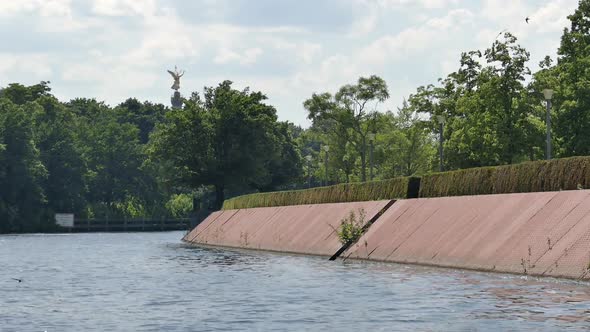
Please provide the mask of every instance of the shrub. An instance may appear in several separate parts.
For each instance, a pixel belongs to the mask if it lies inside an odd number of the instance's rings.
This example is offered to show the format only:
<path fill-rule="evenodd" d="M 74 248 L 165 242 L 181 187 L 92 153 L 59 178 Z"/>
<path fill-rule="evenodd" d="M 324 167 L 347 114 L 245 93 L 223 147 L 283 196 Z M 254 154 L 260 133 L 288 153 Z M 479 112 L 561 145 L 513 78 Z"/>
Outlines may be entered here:
<path fill-rule="evenodd" d="M 355 211 L 350 211 L 349 216 L 342 219 L 338 230 L 337 231 L 340 241 L 343 245 L 356 242 L 363 234 L 363 230 L 365 223 L 365 218 L 366 214 L 363 209 L 359 209 L 359 215 L 358 220 L 354 212 Z"/>
<path fill-rule="evenodd" d="M 188 217 L 190 213 L 193 209 L 193 196 L 190 194 L 173 194 L 167 202 L 166 202 L 165 206 L 169 213 L 175 218 Z"/>

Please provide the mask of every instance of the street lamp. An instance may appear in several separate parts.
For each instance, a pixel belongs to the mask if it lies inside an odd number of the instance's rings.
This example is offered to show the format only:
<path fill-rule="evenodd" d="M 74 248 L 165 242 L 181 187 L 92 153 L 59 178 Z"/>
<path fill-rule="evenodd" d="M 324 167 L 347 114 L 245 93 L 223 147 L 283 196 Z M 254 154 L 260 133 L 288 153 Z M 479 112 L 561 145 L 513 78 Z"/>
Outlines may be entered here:
<path fill-rule="evenodd" d="M 370 145 L 370 157 L 369 155 L 370 161 L 370 178 L 371 182 L 374 178 L 373 171 L 373 157 L 374 143 L 376 135 L 376 134 L 372 132 L 368 134 L 368 137 Z"/>
<path fill-rule="evenodd" d="M 551 136 L 551 117 L 550 113 L 552 104 L 552 99 L 554 92 L 552 89 L 544 89 L 543 92 L 546 102 L 546 128 L 547 126 L 546 133 L 546 159 L 549 160 L 552 158 L 551 153 L 552 155 Z"/>
<path fill-rule="evenodd" d="M 444 125 L 446 121 L 446 118 L 442 115 L 438 115 L 437 118 L 440 127 L 439 128 L 439 160 L 440 162 L 439 167 L 439 171 L 442 172 L 444 171 L 443 161 L 444 157 L 443 148 L 444 139 L 443 137 Z"/>
<path fill-rule="evenodd" d="M 313 159 L 311 155 L 308 155 L 304 157 L 307 161 L 308 169 L 308 188 L 311 188 L 311 163 L 312 159 Z"/>
<path fill-rule="evenodd" d="M 325 152 L 325 185 L 328 185 L 329 183 L 329 171 L 328 173 L 329 149 L 330 149 L 329 145 L 325 145 L 322 147 Z"/>

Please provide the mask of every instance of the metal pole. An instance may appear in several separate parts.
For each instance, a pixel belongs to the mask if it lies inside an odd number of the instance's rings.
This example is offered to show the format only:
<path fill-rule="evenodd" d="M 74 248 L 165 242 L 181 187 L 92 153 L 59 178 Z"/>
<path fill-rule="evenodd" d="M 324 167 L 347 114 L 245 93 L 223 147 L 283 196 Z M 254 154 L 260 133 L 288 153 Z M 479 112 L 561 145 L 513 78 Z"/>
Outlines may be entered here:
<path fill-rule="evenodd" d="M 308 188 L 311 188 L 311 162 L 312 161 L 308 160 Z"/>
<path fill-rule="evenodd" d="M 325 184 L 326 186 L 329 185 L 329 181 L 328 162 L 328 151 L 325 151 Z"/>
<path fill-rule="evenodd" d="M 551 161 L 552 157 L 552 152 L 551 131 L 551 117 L 550 113 L 551 109 L 551 100 L 546 100 L 547 109 L 546 114 L 546 125 L 547 129 L 546 136 L 546 159 Z"/>
<path fill-rule="evenodd" d="M 371 181 L 374 179 L 373 168 L 373 151 L 374 147 L 373 144 L 373 140 L 370 140 L 370 175 L 370 179 Z"/>
<path fill-rule="evenodd" d="M 443 154 L 443 135 L 444 125 L 441 121 L 440 126 L 439 147 L 439 156 L 440 162 L 439 167 L 439 171 L 442 172 L 444 171 L 443 162 L 444 155 Z"/>

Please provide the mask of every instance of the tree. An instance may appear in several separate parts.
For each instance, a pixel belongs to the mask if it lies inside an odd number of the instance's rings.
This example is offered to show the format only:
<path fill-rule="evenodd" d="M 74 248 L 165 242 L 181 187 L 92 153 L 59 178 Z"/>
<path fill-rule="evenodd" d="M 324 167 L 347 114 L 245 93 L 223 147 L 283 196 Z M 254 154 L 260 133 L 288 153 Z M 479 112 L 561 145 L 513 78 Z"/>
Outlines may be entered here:
<path fill-rule="evenodd" d="M 134 213 L 128 213 L 128 211 L 136 211 L 144 209 L 145 205 L 141 203 L 141 198 L 145 193 L 144 179 L 145 175 L 141 168 L 144 158 L 139 141 L 139 129 L 130 123 L 119 123 L 116 116 L 111 110 L 104 113 L 99 117 L 90 122 L 82 121 L 78 127 L 80 142 L 83 147 L 82 154 L 87 163 L 88 169 L 86 180 L 90 189 L 88 193 L 88 200 L 95 216 L 127 216 L 132 217 Z M 135 206 L 129 210 L 125 208 L 130 204 Z"/>
<path fill-rule="evenodd" d="M 34 115 L 35 131 L 35 138 L 40 154 L 40 159 L 47 170 L 48 174 L 43 183 L 44 192 L 47 198 L 47 206 L 52 213 L 59 212 L 74 213 L 78 216 L 84 215 L 86 203 L 85 197 L 86 193 L 86 185 L 84 177 L 86 173 L 86 166 L 79 149 L 74 118 L 72 112 L 52 96 L 42 96 L 33 103 L 27 104 L 27 111 Z"/>
<path fill-rule="evenodd" d="M 437 151 L 436 142 L 427 125 L 405 100 L 402 107 L 398 109 L 397 115 L 390 112 L 383 114 L 380 121 L 384 127 L 383 134 L 377 136 L 376 143 L 377 148 L 375 155 L 376 164 L 381 167 L 383 175 L 388 178 L 399 176 L 408 176 L 425 174 L 431 170 L 436 159 Z"/>
<path fill-rule="evenodd" d="M 220 208 L 225 197 L 226 190 L 245 188 L 265 188 L 270 185 L 278 185 L 288 179 L 284 176 L 272 171 L 272 165 L 281 164 L 275 159 L 287 154 L 296 161 L 299 157 L 291 152 L 291 139 L 277 123 L 276 110 L 263 102 L 267 98 L 260 92 L 252 92 L 247 89 L 241 91 L 233 89 L 231 81 L 224 81 L 216 87 L 206 87 L 203 100 L 198 93 L 193 93 L 182 109 L 174 109 L 167 114 L 165 122 L 159 125 L 151 140 L 149 150 L 152 158 L 159 160 L 170 160 L 174 175 L 173 182 L 197 189 L 203 185 L 213 186 L 216 194 L 215 205 Z"/>
<path fill-rule="evenodd" d="M 161 104 L 155 104 L 148 102 L 141 103 L 141 102 L 134 98 L 129 98 L 115 109 L 122 123 L 131 123 L 139 128 L 139 140 L 141 144 L 146 144 L 149 139 L 149 135 L 154 129 L 156 124 L 163 121 L 168 108 Z"/>
<path fill-rule="evenodd" d="M 532 85 L 532 89 L 536 96 L 538 101 L 542 100 L 542 89 L 549 88 L 555 90 L 555 96 L 553 102 L 553 110 L 555 140 L 558 148 L 556 152 L 558 156 L 589 155 L 590 150 L 590 74 L 587 69 L 590 64 L 590 0 L 581 0 L 578 7 L 574 13 L 568 17 L 571 23 L 569 28 L 565 29 L 561 39 L 561 44 L 558 50 L 557 64 L 552 67 L 549 60 L 544 62 L 544 68 L 535 75 L 535 80 Z"/>
<path fill-rule="evenodd" d="M 311 98 L 304 102 L 304 106 L 308 112 L 308 118 L 314 122 L 331 121 L 334 132 L 342 134 L 345 130 L 348 138 L 346 142 L 351 144 L 357 152 L 361 162 L 361 180 L 366 182 L 367 146 L 367 136 L 370 132 L 375 130 L 374 123 L 370 120 L 375 118 L 376 108 L 370 108 L 370 102 L 378 103 L 383 102 L 389 97 L 387 86 L 384 80 L 374 75 L 367 78 L 361 77 L 355 85 L 346 85 L 340 88 L 338 92 L 333 96 L 329 93 L 317 94 L 314 93 Z"/>
<path fill-rule="evenodd" d="M 0 98 L 0 232 L 12 232 L 45 231 L 51 229 L 51 225 L 43 218 L 45 201 L 45 197 L 43 192 L 42 183 L 47 176 L 47 171 L 39 157 L 39 151 L 34 142 L 34 123 L 33 115 L 28 112 L 21 106 L 16 105 L 6 98 Z"/>
<path fill-rule="evenodd" d="M 531 146 L 539 143 L 538 111 L 531 102 L 528 91 L 524 83 L 530 72 L 527 66 L 529 54 L 524 48 L 517 44 L 517 38 L 507 31 L 502 38 L 496 39 L 491 46 L 483 52 L 473 51 L 461 54 L 460 68 L 455 72 L 440 80 L 441 86 L 431 85 L 419 88 L 416 94 L 409 97 L 409 105 L 415 111 L 428 113 L 431 118 L 430 127 L 433 133 L 438 133 L 437 116 L 443 116 L 446 120 L 444 135 L 445 169 L 451 169 L 506 164 L 537 157 L 538 148 Z"/>
<path fill-rule="evenodd" d="M 0 98 L 5 98 L 12 101 L 13 103 L 18 105 L 22 105 L 28 102 L 36 100 L 42 96 L 49 96 L 51 90 L 49 86 L 50 82 L 48 81 L 42 81 L 38 84 L 34 85 L 28 87 L 18 83 L 12 83 L 7 87 L 0 90 Z"/>

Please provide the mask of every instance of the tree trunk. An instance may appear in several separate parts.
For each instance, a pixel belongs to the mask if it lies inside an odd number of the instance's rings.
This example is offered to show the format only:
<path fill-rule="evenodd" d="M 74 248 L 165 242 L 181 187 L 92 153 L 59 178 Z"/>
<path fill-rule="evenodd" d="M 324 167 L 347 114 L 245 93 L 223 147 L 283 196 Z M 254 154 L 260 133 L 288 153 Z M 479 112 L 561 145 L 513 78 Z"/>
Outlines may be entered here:
<path fill-rule="evenodd" d="M 361 161 L 361 182 L 365 182 L 366 180 L 366 145 L 364 137 L 363 139 L 361 149 L 361 155 L 360 153 Z"/>
<path fill-rule="evenodd" d="M 220 184 L 222 185 L 215 185 L 215 209 L 217 210 L 221 209 L 222 206 L 224 201 L 224 185 Z"/>

